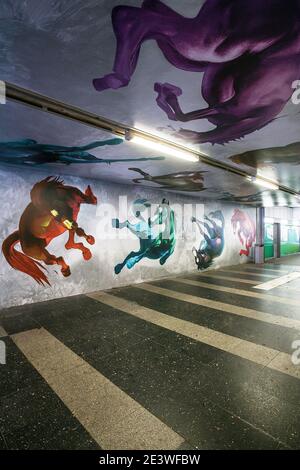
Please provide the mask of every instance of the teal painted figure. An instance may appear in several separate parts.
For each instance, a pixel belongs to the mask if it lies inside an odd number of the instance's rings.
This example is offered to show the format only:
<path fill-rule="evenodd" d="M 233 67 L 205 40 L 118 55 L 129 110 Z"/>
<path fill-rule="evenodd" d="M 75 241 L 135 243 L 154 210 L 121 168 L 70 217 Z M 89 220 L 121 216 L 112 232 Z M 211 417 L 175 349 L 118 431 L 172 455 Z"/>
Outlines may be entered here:
<path fill-rule="evenodd" d="M 123 262 L 115 265 L 115 273 L 119 274 L 125 266 L 130 270 L 140 261 L 144 258 L 155 260 L 159 260 L 160 265 L 164 265 L 167 260 L 174 252 L 176 242 L 175 225 L 175 216 L 174 211 L 169 207 L 169 202 L 165 198 L 158 207 L 153 217 L 148 217 L 149 213 L 148 211 L 151 206 L 150 202 L 144 199 L 134 201 L 133 208 L 134 216 L 139 220 L 136 224 L 132 224 L 127 220 L 121 223 L 118 218 L 112 220 L 113 227 L 118 229 L 127 228 L 139 238 L 140 246 L 140 250 L 130 252 Z M 146 216 L 142 215 L 146 211 Z"/>
<path fill-rule="evenodd" d="M 7 142 L 0 142 L 0 163 L 19 165 L 25 164 L 34 166 L 43 164 L 58 163 L 68 165 L 72 164 L 93 163 L 105 163 L 109 164 L 117 162 L 129 162 L 155 160 L 163 160 L 165 157 L 141 158 L 101 159 L 87 151 L 105 146 L 119 145 L 123 143 L 123 139 L 115 138 L 106 140 L 100 141 L 95 141 L 83 146 L 62 146 L 47 144 L 41 144 L 34 140 L 30 139 L 19 140 Z"/>

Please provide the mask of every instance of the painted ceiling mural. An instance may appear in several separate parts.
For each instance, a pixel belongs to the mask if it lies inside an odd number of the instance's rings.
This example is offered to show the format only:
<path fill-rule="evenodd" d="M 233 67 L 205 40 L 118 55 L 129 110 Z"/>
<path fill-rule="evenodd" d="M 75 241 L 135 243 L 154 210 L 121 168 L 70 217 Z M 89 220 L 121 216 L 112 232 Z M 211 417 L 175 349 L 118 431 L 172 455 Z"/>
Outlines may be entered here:
<path fill-rule="evenodd" d="M 0 78 L 106 117 L 195 147 L 209 156 L 245 170 L 254 175 L 258 168 L 265 175 L 300 192 L 300 0 L 252 0 L 163 0 L 72 0 L 30 0 L 22 3 L 2 0 L 0 8 Z M 239 177 L 199 163 L 183 162 L 119 140 L 107 133 L 9 102 L 0 106 L 0 164 L 33 166 L 42 164 L 56 174 L 72 174 L 197 194 L 203 197 L 255 204 L 295 204 L 295 200 L 284 193 L 265 191 Z"/>
<path fill-rule="evenodd" d="M 124 162 L 157 160 L 163 160 L 164 157 L 106 159 L 98 157 L 88 152 L 88 150 L 98 149 L 100 147 L 111 145 L 118 145 L 123 143 L 123 139 L 117 138 L 92 142 L 86 145 L 71 147 L 45 144 L 41 144 L 34 140 L 28 139 L 5 142 L 0 142 L 0 163 L 7 163 L 13 165 L 41 165 L 49 163 L 59 163 L 67 165 L 73 164 L 100 163 L 105 163 L 109 164 L 117 162 Z"/>

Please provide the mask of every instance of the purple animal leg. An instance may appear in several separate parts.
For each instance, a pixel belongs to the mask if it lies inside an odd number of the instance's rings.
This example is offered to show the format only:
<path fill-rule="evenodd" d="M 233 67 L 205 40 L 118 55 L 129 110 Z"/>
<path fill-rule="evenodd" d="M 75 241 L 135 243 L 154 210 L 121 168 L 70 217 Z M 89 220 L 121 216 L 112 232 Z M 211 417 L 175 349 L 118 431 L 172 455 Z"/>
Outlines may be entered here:
<path fill-rule="evenodd" d="M 117 89 L 128 85 L 130 78 L 134 72 L 138 59 L 140 47 L 143 37 L 143 31 L 137 27 L 137 20 L 139 16 L 140 8 L 117 6 L 112 11 L 112 21 L 113 27 L 117 41 L 117 49 L 113 68 L 113 72 L 101 78 L 97 78 L 93 80 L 93 84 L 97 91 L 102 91 L 106 89 Z"/>
<path fill-rule="evenodd" d="M 117 43 L 116 55 L 113 69 L 113 73 L 107 75 L 102 78 L 93 79 L 93 84 L 97 91 L 101 91 L 109 88 L 116 89 L 122 87 L 127 86 L 135 70 L 139 55 L 141 45 L 145 40 L 153 38 L 161 32 L 163 32 L 166 28 L 161 11 L 168 15 L 168 20 L 172 19 L 172 12 L 175 18 L 180 16 L 164 5 L 159 2 L 155 2 L 161 5 L 156 5 L 152 2 L 145 2 L 144 7 L 142 8 L 123 6 L 115 7 L 112 12 L 112 21 Z M 167 28 L 170 35 L 176 34 L 176 24 L 171 21 Z"/>
<path fill-rule="evenodd" d="M 246 135 L 262 128 L 271 120 L 264 120 L 259 116 L 255 118 L 249 118 L 227 125 L 221 125 L 210 131 L 204 132 L 198 132 L 186 129 L 183 129 L 173 134 L 176 138 L 196 144 L 206 143 L 219 144 L 224 144 L 230 141 L 240 139 Z"/>
<path fill-rule="evenodd" d="M 290 99 L 292 92 L 291 84 L 300 77 L 300 40 L 298 19 L 300 14 L 300 0 L 277 0 L 272 1 L 250 0 L 207 0 L 201 3 L 199 13 L 193 18 L 187 18 L 176 12 L 159 0 L 145 0 L 141 7 L 118 6 L 113 9 L 112 20 L 117 43 L 116 55 L 112 73 L 94 80 L 94 86 L 99 91 L 111 88 L 116 89 L 128 85 L 137 65 L 140 49 L 144 41 L 151 39 L 155 41 L 167 60 L 178 69 L 196 72 L 205 72 L 202 78 L 202 95 L 208 107 L 185 113 L 177 101 L 183 90 L 173 85 L 156 83 L 155 88 L 158 94 L 157 103 L 166 113 L 170 120 L 186 122 L 205 118 L 217 127 L 209 132 L 198 132 L 182 129 L 175 136 L 196 143 L 204 143 L 221 144 L 238 139 L 263 127 L 272 122 Z"/>
<path fill-rule="evenodd" d="M 159 83 L 155 83 L 154 89 L 158 94 L 156 101 L 158 105 L 167 115 L 170 120 L 176 121 L 177 117 L 173 107 L 172 106 L 172 99 L 177 101 L 177 97 L 182 94 L 182 90 L 178 87 L 167 83 L 163 84 Z"/>
<path fill-rule="evenodd" d="M 177 35 L 181 28 L 185 28 L 188 20 L 158 0 L 146 0 L 143 4 L 142 8 L 123 6 L 115 7 L 112 12 L 112 21 L 117 43 L 117 49 L 113 68 L 113 72 L 101 78 L 97 78 L 93 80 L 93 84 L 97 91 L 102 91 L 106 89 L 117 89 L 121 87 L 127 86 L 135 70 L 137 63 L 141 46 L 144 41 L 151 39 L 155 39 L 160 48 L 169 62 L 175 66 L 184 70 L 193 71 L 203 71 L 206 62 L 200 62 L 184 57 L 176 48 L 172 43 L 172 39 Z"/>
<path fill-rule="evenodd" d="M 184 113 L 181 108 L 178 101 L 178 96 L 182 95 L 182 90 L 180 88 L 168 83 L 155 83 L 154 90 L 159 94 L 156 100 L 159 107 L 165 111 L 169 119 L 176 121 L 187 122 L 192 120 L 196 120 L 209 117 L 218 114 L 217 110 L 212 108 L 208 108 L 196 110 L 188 113 Z"/>

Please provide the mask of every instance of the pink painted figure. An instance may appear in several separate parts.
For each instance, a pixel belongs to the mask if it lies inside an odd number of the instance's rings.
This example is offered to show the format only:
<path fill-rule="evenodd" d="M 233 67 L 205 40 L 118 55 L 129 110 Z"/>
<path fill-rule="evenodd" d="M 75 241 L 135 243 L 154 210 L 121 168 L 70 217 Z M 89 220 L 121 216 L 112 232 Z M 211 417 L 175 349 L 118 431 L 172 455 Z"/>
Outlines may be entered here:
<path fill-rule="evenodd" d="M 244 248 L 240 249 L 240 256 L 244 255 L 248 257 L 250 254 L 250 250 L 254 243 L 256 238 L 256 227 L 254 222 L 247 213 L 242 211 L 238 209 L 235 209 L 231 221 L 234 233 L 235 234 L 237 233 L 239 239 Z"/>

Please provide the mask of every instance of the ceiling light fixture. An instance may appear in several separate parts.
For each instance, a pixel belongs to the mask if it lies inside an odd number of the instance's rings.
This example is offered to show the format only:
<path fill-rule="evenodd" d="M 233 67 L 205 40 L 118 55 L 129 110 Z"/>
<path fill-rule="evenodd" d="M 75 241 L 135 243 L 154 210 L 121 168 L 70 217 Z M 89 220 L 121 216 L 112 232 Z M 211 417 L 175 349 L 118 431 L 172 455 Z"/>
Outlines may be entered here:
<path fill-rule="evenodd" d="M 150 138 L 142 137 L 136 135 L 131 131 L 127 131 L 125 135 L 125 139 L 132 143 L 146 147 L 157 152 L 167 154 L 174 157 L 188 161 L 193 162 L 199 162 L 199 157 L 189 152 L 176 147 L 176 143 L 174 146 L 166 144 L 159 139 L 155 140 Z"/>
<path fill-rule="evenodd" d="M 89 126 L 93 127 L 99 130 L 108 132 L 122 138 L 127 134 L 131 133 L 132 135 L 143 139 L 143 145 L 153 149 L 153 142 L 158 143 L 163 146 L 155 147 L 161 152 L 189 161 L 196 162 L 200 162 L 212 168 L 217 168 L 225 172 L 244 178 L 252 182 L 252 177 L 243 170 L 237 167 L 204 154 L 202 150 L 191 148 L 168 140 L 161 136 L 151 134 L 151 132 L 146 132 L 136 128 L 128 128 L 125 124 L 111 120 L 99 115 L 54 99 L 50 97 L 36 93 L 31 90 L 20 87 L 12 83 L 5 82 L 6 94 L 6 99 L 20 104 L 32 107 L 37 110 L 45 112 Z M 257 174 L 257 178 L 260 178 L 263 188 L 268 184 L 268 189 L 279 190 L 287 197 L 294 197 L 297 202 L 297 206 L 299 206 L 299 193 L 290 187 L 277 183 L 273 177 L 261 174 Z M 263 200 L 267 199 L 270 206 L 279 205 L 278 198 L 276 194 L 276 201 L 273 201 L 270 194 L 266 192 L 263 195 Z M 281 205 L 286 205 L 287 200 L 283 200 Z M 257 179 L 256 183 L 260 184 L 259 179 Z"/>
<path fill-rule="evenodd" d="M 267 189 L 274 190 L 279 190 L 279 185 L 277 182 L 269 180 L 264 178 L 258 177 L 252 177 L 248 176 L 245 178 L 250 181 L 257 185 L 258 185 Z"/>

